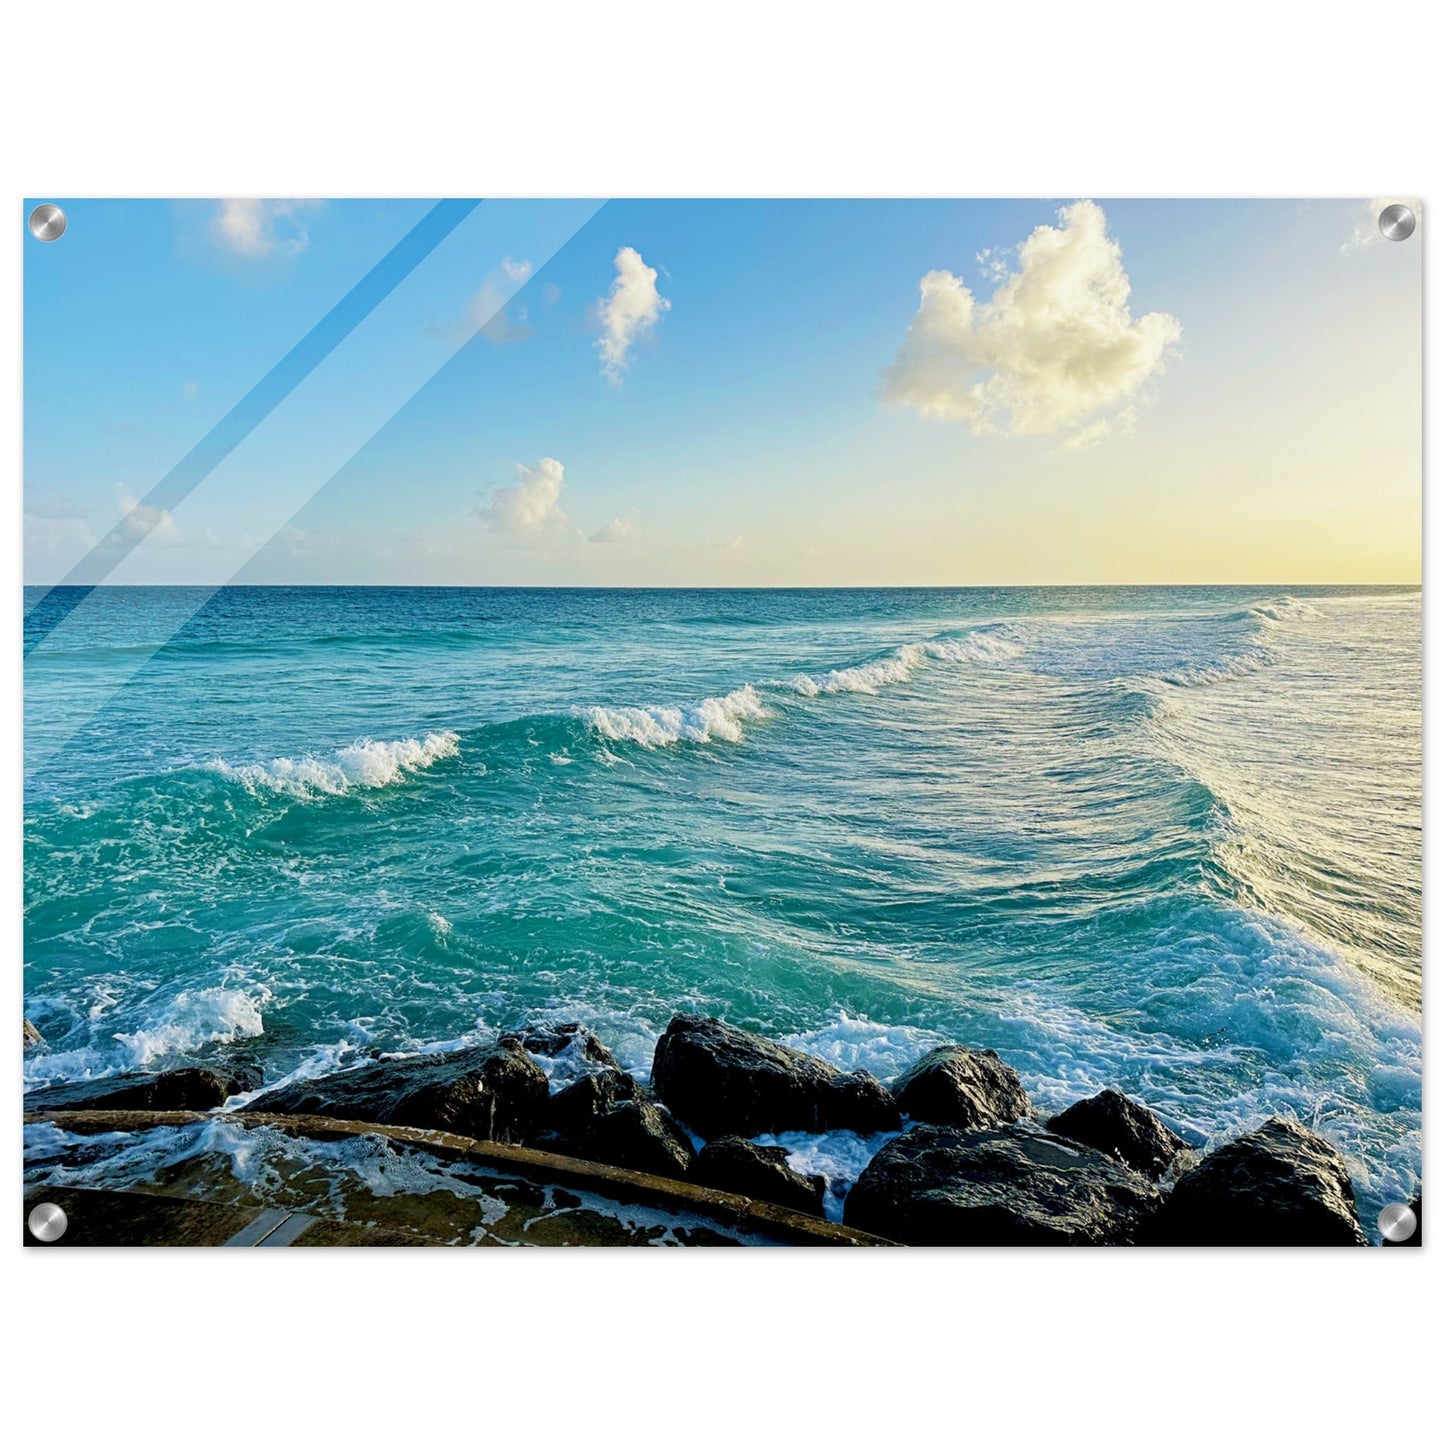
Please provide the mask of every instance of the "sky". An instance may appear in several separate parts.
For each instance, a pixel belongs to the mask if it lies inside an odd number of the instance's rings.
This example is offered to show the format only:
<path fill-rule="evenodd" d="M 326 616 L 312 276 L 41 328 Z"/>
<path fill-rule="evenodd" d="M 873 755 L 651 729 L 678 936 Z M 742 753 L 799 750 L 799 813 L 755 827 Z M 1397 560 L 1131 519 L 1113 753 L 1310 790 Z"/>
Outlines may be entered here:
<path fill-rule="evenodd" d="M 1150 201 L 1075 198 L 993 201 L 482 201 L 182 499 L 152 490 L 433 207 L 432 201 L 92 201 L 64 199 L 66 235 L 25 245 L 25 580 L 54 585 L 103 545 L 112 583 L 652 586 L 865 586 L 1117 583 L 1416 583 L 1421 578 L 1421 243 L 1383 240 L 1374 222 L 1383 201 Z"/>

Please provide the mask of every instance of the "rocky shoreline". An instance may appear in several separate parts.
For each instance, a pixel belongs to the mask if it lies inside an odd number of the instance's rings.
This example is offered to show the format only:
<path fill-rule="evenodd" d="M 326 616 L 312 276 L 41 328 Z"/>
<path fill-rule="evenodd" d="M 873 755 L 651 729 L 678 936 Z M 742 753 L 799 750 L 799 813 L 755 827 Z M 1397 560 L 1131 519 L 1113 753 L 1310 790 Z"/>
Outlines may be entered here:
<path fill-rule="evenodd" d="M 69 1109 L 211 1110 L 244 1093 L 241 1110 L 443 1130 L 483 1141 L 515 1144 L 702 1185 L 823 1218 L 827 1180 L 790 1168 L 788 1150 L 755 1142 L 758 1136 L 845 1130 L 870 1138 L 888 1135 L 845 1197 L 843 1223 L 902 1244 L 933 1246 L 1061 1245 L 1354 1246 L 1366 1245 L 1345 1163 L 1333 1147 L 1293 1120 L 1277 1118 L 1200 1158 L 1151 1110 L 1112 1088 L 1041 1120 L 1013 1070 L 993 1051 L 946 1044 L 929 1052 L 889 1086 L 862 1069 L 847 1074 L 820 1059 L 711 1017 L 675 1015 L 656 1044 L 650 1088 L 622 1069 L 601 1040 L 582 1024 L 538 1026 L 457 1051 L 380 1059 L 345 1071 L 264 1089 L 252 1068 L 192 1068 L 48 1087 L 30 1105 L 40 1113 Z M 565 1062 L 571 1077 L 554 1090 L 541 1061 Z"/>

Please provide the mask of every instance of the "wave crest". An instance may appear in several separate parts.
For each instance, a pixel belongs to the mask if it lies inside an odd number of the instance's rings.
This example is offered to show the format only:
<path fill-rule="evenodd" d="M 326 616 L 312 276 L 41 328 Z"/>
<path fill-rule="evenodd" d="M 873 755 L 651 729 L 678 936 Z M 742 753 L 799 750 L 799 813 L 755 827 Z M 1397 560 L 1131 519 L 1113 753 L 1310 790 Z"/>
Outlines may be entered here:
<path fill-rule="evenodd" d="M 592 730 L 609 741 L 631 741 L 646 747 L 668 746 L 682 741 L 705 744 L 714 740 L 737 742 L 743 738 L 742 722 L 767 717 L 761 698 L 751 685 L 746 685 L 724 696 L 708 698 L 687 707 L 616 707 L 590 706 L 574 708 L 573 715 L 585 721 Z"/>
<path fill-rule="evenodd" d="M 278 757 L 267 764 L 255 763 L 232 765 L 219 758 L 209 765 L 212 770 L 243 785 L 251 792 L 270 791 L 298 797 L 345 794 L 355 788 L 376 789 L 401 781 L 406 775 L 428 768 L 441 759 L 455 756 L 459 749 L 459 734 L 445 730 L 427 734 L 423 739 L 408 738 L 394 741 L 360 740 L 324 759 L 309 754 L 297 759 Z"/>
<path fill-rule="evenodd" d="M 842 669 L 834 669 L 816 678 L 805 674 L 797 675 L 789 684 L 796 693 L 810 697 L 822 694 L 851 693 L 874 694 L 882 687 L 908 680 L 926 658 L 923 644 L 910 643 L 900 647 L 888 657 Z"/>
<path fill-rule="evenodd" d="M 179 992 L 161 1013 L 144 1020 L 134 1032 L 114 1032 L 104 1041 L 94 1031 L 97 1013 L 91 1010 L 92 1042 L 63 1052 L 35 1052 L 24 1060 L 26 1086 L 47 1081 L 99 1077 L 132 1070 L 143 1070 L 163 1059 L 190 1054 L 206 1045 L 233 1042 L 260 1037 L 264 1032 L 262 1009 L 272 997 L 266 988 L 250 991 L 219 986 Z"/>

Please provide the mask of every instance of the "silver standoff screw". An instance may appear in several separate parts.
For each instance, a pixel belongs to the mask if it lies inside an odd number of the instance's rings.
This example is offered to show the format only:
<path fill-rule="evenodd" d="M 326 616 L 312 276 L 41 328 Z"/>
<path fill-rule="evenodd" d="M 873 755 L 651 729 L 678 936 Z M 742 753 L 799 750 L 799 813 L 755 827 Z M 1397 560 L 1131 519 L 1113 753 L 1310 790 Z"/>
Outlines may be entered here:
<path fill-rule="evenodd" d="M 1416 227 L 1416 217 L 1411 208 L 1402 204 L 1396 203 L 1386 207 L 1381 211 L 1378 222 L 1380 231 L 1385 238 L 1392 241 L 1404 241 L 1412 235 Z"/>
<path fill-rule="evenodd" d="M 1378 1215 L 1377 1223 L 1383 1237 L 1396 1245 L 1413 1237 L 1419 1223 L 1414 1212 L 1407 1204 L 1396 1203 L 1385 1206 Z"/>
<path fill-rule="evenodd" d="M 28 1229 L 32 1236 L 43 1243 L 52 1243 L 57 1241 L 65 1234 L 68 1224 L 67 1216 L 61 1207 L 53 1203 L 43 1202 L 33 1208 L 28 1217 Z"/>
<path fill-rule="evenodd" d="M 67 224 L 66 215 L 60 207 L 51 203 L 44 203 L 35 207 L 30 214 L 28 224 L 32 236 L 43 242 L 51 242 L 59 239 L 65 232 Z"/>

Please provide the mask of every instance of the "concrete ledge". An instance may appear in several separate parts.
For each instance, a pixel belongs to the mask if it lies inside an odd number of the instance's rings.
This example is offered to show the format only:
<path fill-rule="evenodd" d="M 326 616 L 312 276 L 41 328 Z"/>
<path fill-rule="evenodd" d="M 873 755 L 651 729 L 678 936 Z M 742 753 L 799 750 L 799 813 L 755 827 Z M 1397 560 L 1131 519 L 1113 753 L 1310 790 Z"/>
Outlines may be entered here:
<path fill-rule="evenodd" d="M 362 1136 L 380 1137 L 418 1148 L 442 1158 L 471 1160 L 525 1179 L 565 1184 L 619 1201 L 694 1213 L 779 1243 L 804 1246 L 893 1246 L 892 1241 L 760 1201 L 684 1182 L 516 1145 L 482 1141 L 442 1131 L 332 1119 L 319 1116 L 237 1112 L 58 1110 L 26 1113 L 26 1124 L 50 1123 L 74 1133 L 132 1132 L 222 1120 L 245 1127 L 265 1126 L 299 1137 L 322 1140 Z"/>

